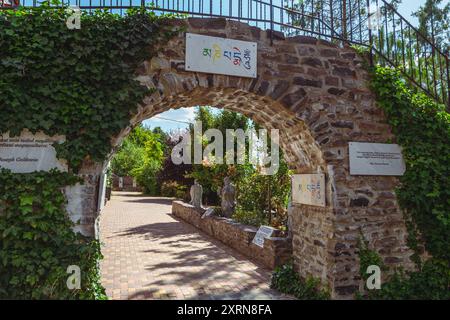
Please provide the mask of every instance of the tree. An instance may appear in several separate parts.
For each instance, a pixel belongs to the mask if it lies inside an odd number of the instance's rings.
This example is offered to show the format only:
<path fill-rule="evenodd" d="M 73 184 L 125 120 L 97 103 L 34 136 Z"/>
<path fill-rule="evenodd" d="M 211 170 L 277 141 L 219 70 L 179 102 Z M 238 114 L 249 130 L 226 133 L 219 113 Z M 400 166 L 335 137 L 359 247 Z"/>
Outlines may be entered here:
<path fill-rule="evenodd" d="M 113 158 L 111 162 L 111 168 L 113 173 L 119 176 L 131 176 L 135 178 L 145 193 L 157 195 L 159 190 L 157 182 L 157 173 L 161 170 L 164 157 L 164 145 L 162 136 L 157 129 L 153 131 L 140 125 L 131 131 L 130 135 L 124 139 L 122 145 L 117 153 Z"/>
<path fill-rule="evenodd" d="M 220 205 L 220 198 L 216 192 L 223 186 L 223 179 L 229 176 L 237 186 L 237 207 L 233 218 L 243 223 L 254 225 L 268 224 L 283 228 L 287 221 L 287 206 L 290 189 L 290 172 L 281 152 L 280 167 L 277 173 L 273 175 L 261 175 L 261 167 L 250 164 L 249 153 L 250 146 L 246 138 L 246 156 L 244 164 L 219 164 L 204 160 L 202 164 L 194 164 L 192 172 L 189 176 L 198 180 L 203 187 L 205 200 L 208 204 Z M 241 114 L 225 110 L 215 113 L 209 108 L 201 107 L 196 114 L 196 120 L 202 122 L 203 133 L 207 130 L 212 128 L 220 130 L 225 138 L 227 129 L 242 129 L 246 131 L 251 128 L 257 130 L 263 128 L 245 116 Z M 210 143 L 210 141 L 203 141 L 204 146 Z M 226 143 L 224 138 L 223 147 L 226 150 Z M 237 147 L 235 143 L 235 156 L 237 153 Z M 191 138 L 193 131 L 191 127 Z M 268 142 L 270 149 L 270 138 Z"/>
<path fill-rule="evenodd" d="M 199 181 L 203 186 L 205 202 L 209 204 L 219 204 L 220 200 L 218 191 L 223 185 L 223 180 L 226 176 L 230 176 L 234 180 L 238 174 L 242 171 L 240 165 L 215 164 L 206 160 L 201 164 L 194 164 L 192 171 L 188 176 Z M 225 138 L 227 129 L 242 129 L 245 131 L 249 126 L 250 122 L 248 118 L 241 114 L 226 110 L 222 110 L 216 114 L 212 112 L 212 109 L 208 107 L 201 107 L 196 111 L 195 120 L 202 122 L 202 135 L 209 129 L 216 129 L 220 130 L 224 138 L 223 145 L 223 150 L 226 150 L 226 143 Z M 192 125 L 190 128 L 191 135 L 191 139 L 194 139 L 194 129 Z M 207 146 L 210 142 L 203 140 L 203 146 Z M 195 144 L 191 143 L 192 147 Z"/>
<path fill-rule="evenodd" d="M 187 192 L 193 183 L 193 179 L 188 177 L 192 172 L 192 165 L 183 163 L 177 165 L 172 161 L 171 154 L 173 148 L 182 141 L 182 132 L 170 132 L 169 134 L 165 133 L 167 138 L 164 144 L 165 149 L 164 152 L 164 159 L 162 167 L 157 176 L 157 180 L 158 186 L 161 186 L 163 196 L 176 196 L 189 200 L 189 196 Z M 177 196 L 176 190 L 186 190 L 185 194 L 181 197 L 179 191 Z M 171 186 L 172 188 L 171 192 L 167 192 L 167 186 Z"/>
<path fill-rule="evenodd" d="M 282 28 L 291 35 L 306 34 L 317 36 L 315 33 L 345 39 L 358 41 L 366 37 L 368 26 L 368 10 L 366 1 L 356 0 L 299 0 L 295 1 L 289 0 L 285 0 L 285 7 L 296 11 L 289 13 L 290 24 L 299 27 L 305 31 L 295 30 L 286 27 Z M 369 4 L 372 6 L 378 4 L 380 11 L 389 10 L 387 6 L 381 1 L 370 0 Z M 401 0 L 389 0 L 385 1 L 396 9 L 401 2 Z"/>
<path fill-rule="evenodd" d="M 291 186 L 290 171 L 286 162 L 280 158 L 280 167 L 276 174 L 272 175 L 261 175 L 258 169 L 249 164 L 245 166 L 244 174 L 239 175 L 236 180 L 237 188 L 237 209 L 234 218 L 244 223 L 257 226 L 262 224 L 271 225 L 283 229 L 287 224 L 287 208 Z"/>
<path fill-rule="evenodd" d="M 434 43 L 445 53 L 450 51 L 450 3 L 448 3 L 444 6 L 442 6 L 442 0 L 426 0 L 425 4 L 412 14 L 419 19 L 419 31 Z"/>
<path fill-rule="evenodd" d="M 111 164 L 111 169 L 114 174 L 121 177 L 128 176 L 132 176 L 132 172 L 143 163 L 144 159 L 144 152 L 143 148 L 136 144 L 131 140 L 126 138 L 123 143 L 120 149 L 112 159 Z"/>
<path fill-rule="evenodd" d="M 143 163 L 132 171 L 132 175 L 137 178 L 136 179 L 139 185 L 142 186 L 144 193 L 152 195 L 158 195 L 160 190 L 157 181 L 157 175 L 161 168 L 164 158 L 163 146 L 159 139 L 160 139 L 160 136 L 149 131 L 148 132 L 144 145 L 143 150 Z"/>

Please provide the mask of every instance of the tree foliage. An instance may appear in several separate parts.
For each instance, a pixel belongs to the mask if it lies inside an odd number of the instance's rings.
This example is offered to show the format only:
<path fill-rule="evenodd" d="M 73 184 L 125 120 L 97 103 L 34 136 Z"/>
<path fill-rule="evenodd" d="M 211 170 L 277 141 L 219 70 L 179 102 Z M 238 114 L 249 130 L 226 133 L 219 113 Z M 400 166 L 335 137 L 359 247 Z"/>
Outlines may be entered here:
<path fill-rule="evenodd" d="M 0 299 L 102 299 L 106 298 L 105 292 L 99 281 L 99 272 L 97 262 L 101 257 L 99 243 L 73 232 L 74 225 L 65 209 L 66 200 L 61 188 L 80 182 L 78 177 L 69 174 L 56 171 L 27 174 L 14 174 L 7 170 L 1 168 L 0 173 Z M 69 275 L 66 269 L 71 265 L 80 266 L 81 276 L 81 289 L 69 290 L 66 285 L 66 281 Z"/>
<path fill-rule="evenodd" d="M 215 163 L 206 159 L 200 164 L 194 164 L 192 172 L 189 176 L 198 180 L 206 193 L 206 202 L 211 205 L 220 205 L 220 198 L 218 192 L 223 186 L 224 177 L 230 177 L 237 187 L 237 207 L 233 219 L 243 223 L 257 226 L 267 224 L 284 229 L 287 222 L 287 207 L 290 189 L 290 173 L 287 165 L 284 161 L 282 152 L 280 152 L 280 167 L 275 175 L 262 175 L 260 167 L 249 162 L 249 147 L 248 139 L 245 140 L 246 156 L 244 164 L 237 164 L 237 161 L 232 165 Z M 196 121 L 201 121 L 203 133 L 209 129 L 219 129 L 224 138 L 223 147 L 226 151 L 226 139 L 227 129 L 235 130 L 240 129 L 246 131 L 250 129 L 259 130 L 260 126 L 241 114 L 225 110 L 215 113 L 210 108 L 200 107 L 196 114 Z M 234 147 L 235 161 L 237 157 L 237 144 Z M 204 147 L 212 141 L 203 141 Z M 193 128 L 191 128 L 191 136 L 193 139 Z"/>
<path fill-rule="evenodd" d="M 326 300 L 330 299 L 330 292 L 328 288 L 324 287 L 319 279 L 310 276 L 305 279 L 301 278 L 298 273 L 294 269 L 293 264 L 291 263 L 276 268 L 272 275 L 271 283 L 271 287 L 280 291 L 286 294 L 292 295 L 301 300 Z"/>
<path fill-rule="evenodd" d="M 203 164 L 193 164 L 192 173 L 188 176 L 198 180 L 203 187 L 205 200 L 208 204 L 217 205 L 220 201 L 218 193 L 219 189 L 223 186 L 223 180 L 226 176 L 230 176 L 233 180 L 241 169 L 241 165 L 214 164 L 210 159 L 204 159 Z M 225 110 L 215 113 L 208 107 L 199 107 L 196 112 L 195 121 L 202 123 L 202 135 L 209 129 L 219 129 L 223 136 L 223 150 L 226 150 L 226 144 L 225 139 L 226 133 L 226 129 L 240 129 L 247 130 L 250 123 L 248 118 L 241 114 Z M 190 130 L 191 138 L 194 139 L 194 129 L 191 125 Z M 212 142 L 204 140 L 202 142 L 203 147 Z M 194 146 L 193 140 L 190 145 Z"/>
<path fill-rule="evenodd" d="M 445 110 L 445 106 L 438 104 L 422 93 L 417 93 L 410 89 L 398 70 L 377 66 L 372 75 L 371 86 L 377 95 L 379 104 L 383 109 L 402 149 L 406 164 L 406 172 L 400 179 L 401 183 L 396 193 L 407 222 L 409 236 L 407 245 L 416 252 L 412 257 L 417 266 L 417 271 L 396 270 L 382 285 L 382 289 L 371 291 L 360 297 L 372 299 L 450 299 L 450 191 L 448 187 L 450 182 L 450 150 L 448 146 L 450 139 L 450 116 Z M 365 280 L 365 268 L 372 264 L 382 266 L 381 258 L 377 252 L 369 249 L 366 242 L 359 250 L 361 264 L 360 273 Z M 433 257 L 423 262 L 421 258 L 423 253 L 422 242 L 427 252 Z"/>
<path fill-rule="evenodd" d="M 281 160 L 279 169 L 275 175 L 262 175 L 258 169 L 249 164 L 245 168 L 244 174 L 239 175 L 236 180 L 237 182 L 237 206 L 234 218 L 244 223 L 257 226 L 264 225 L 270 225 L 285 230 L 287 223 L 287 209 L 291 187 L 290 171 L 285 161 Z"/>
<path fill-rule="evenodd" d="M 418 9 L 414 14 L 419 20 L 419 31 L 427 38 L 433 41 L 443 52 L 448 54 L 450 51 L 450 3 L 444 4 L 442 0 L 426 0 L 425 4 Z"/>
<path fill-rule="evenodd" d="M 120 177 L 131 176 L 135 169 L 141 166 L 144 161 L 144 148 L 134 143 L 131 140 L 125 139 L 120 149 L 114 156 L 111 161 L 111 169 L 113 174 Z"/>
<path fill-rule="evenodd" d="M 338 36 L 343 39 L 358 39 L 363 36 L 362 31 L 368 29 L 368 10 L 366 1 L 356 0 L 298 0 L 294 1 L 288 0 L 284 0 L 284 6 L 295 11 L 289 13 L 291 24 L 305 31 L 283 27 L 290 35 L 307 34 L 313 34 L 307 31 L 311 31 L 331 35 L 334 37 Z M 386 10 L 387 7 L 380 1 L 370 0 L 370 5 L 377 4 L 381 10 Z M 401 2 L 401 0 L 388 0 L 387 2 L 396 9 Z"/>

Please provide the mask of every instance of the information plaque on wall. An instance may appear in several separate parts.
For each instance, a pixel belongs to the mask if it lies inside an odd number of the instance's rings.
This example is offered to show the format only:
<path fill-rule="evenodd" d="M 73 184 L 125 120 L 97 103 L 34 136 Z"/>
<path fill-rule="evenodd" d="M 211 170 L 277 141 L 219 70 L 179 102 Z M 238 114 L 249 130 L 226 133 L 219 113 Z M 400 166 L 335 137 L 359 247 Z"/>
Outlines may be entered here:
<path fill-rule="evenodd" d="M 297 174 L 292 176 L 292 204 L 305 204 L 309 205 L 325 207 L 326 206 L 325 191 L 325 174 Z"/>
<path fill-rule="evenodd" d="M 400 146 L 396 144 L 364 143 L 353 142 L 349 142 L 350 173 L 352 175 L 368 175 L 391 176 L 402 176 L 406 169 Z"/>
<path fill-rule="evenodd" d="M 185 59 L 186 71 L 191 71 L 253 78 L 257 78 L 257 43 L 216 37 L 207 36 L 196 34 L 186 33 L 186 55 Z"/>
<path fill-rule="evenodd" d="M 258 230 L 252 242 L 253 243 L 258 246 L 260 247 L 264 247 L 264 239 L 267 238 L 271 237 L 273 233 L 276 229 L 268 226 L 261 226 Z"/>
<path fill-rule="evenodd" d="M 62 137 L 50 137 L 41 133 L 33 134 L 25 130 L 20 136 L 14 137 L 10 137 L 8 133 L 4 134 L 0 134 L 0 168 L 8 169 L 15 173 L 29 173 L 37 171 L 48 171 L 52 169 L 57 169 L 63 171 L 67 171 L 67 166 L 65 162 L 57 159 L 56 155 L 56 151 L 52 145 L 56 142 L 61 142 L 65 139 Z"/>

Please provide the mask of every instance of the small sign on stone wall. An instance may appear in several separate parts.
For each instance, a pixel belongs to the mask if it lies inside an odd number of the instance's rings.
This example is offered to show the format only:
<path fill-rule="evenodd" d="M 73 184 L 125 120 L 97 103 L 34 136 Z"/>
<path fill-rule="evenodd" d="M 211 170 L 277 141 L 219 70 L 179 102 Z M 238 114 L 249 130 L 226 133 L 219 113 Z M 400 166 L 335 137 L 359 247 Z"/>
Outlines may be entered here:
<path fill-rule="evenodd" d="M 325 174 L 297 174 L 292 176 L 292 204 L 303 204 L 326 207 L 325 190 Z"/>
<path fill-rule="evenodd" d="M 264 239 L 267 238 L 271 237 L 273 233 L 276 229 L 269 226 L 260 226 L 252 242 L 253 243 L 258 246 L 263 248 L 264 246 Z"/>
<path fill-rule="evenodd" d="M 228 75 L 255 78 L 257 77 L 257 43 L 209 36 L 205 36 L 197 34 L 186 33 L 186 55 L 185 59 L 186 71 L 190 71 Z"/>
<path fill-rule="evenodd" d="M 67 171 L 67 166 L 65 161 L 61 161 L 56 158 L 56 151 L 53 146 L 54 142 L 61 143 L 64 141 L 64 137 L 58 136 L 50 137 L 42 133 L 33 134 L 25 129 L 20 136 L 14 137 L 10 137 L 8 133 L 0 135 L 0 168 L 5 168 L 10 170 L 14 173 L 28 173 L 38 171 L 48 171 L 55 168 L 62 171 Z"/>
<path fill-rule="evenodd" d="M 349 142 L 350 173 L 352 175 L 368 175 L 391 176 L 402 176 L 406 169 L 400 146 L 396 144 L 364 143 L 353 142 Z"/>

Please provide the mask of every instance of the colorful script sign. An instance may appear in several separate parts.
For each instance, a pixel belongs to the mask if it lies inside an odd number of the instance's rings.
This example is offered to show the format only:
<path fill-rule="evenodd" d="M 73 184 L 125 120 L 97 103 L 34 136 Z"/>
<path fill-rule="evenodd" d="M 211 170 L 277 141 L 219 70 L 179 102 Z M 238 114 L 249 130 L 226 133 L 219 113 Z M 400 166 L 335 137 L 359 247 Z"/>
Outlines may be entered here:
<path fill-rule="evenodd" d="M 326 207 L 325 190 L 325 174 L 299 174 L 292 176 L 292 203 L 312 205 Z"/>
<path fill-rule="evenodd" d="M 221 38 L 188 33 L 186 35 L 186 70 L 189 71 L 228 75 L 255 78 L 257 77 L 257 43 L 244 41 Z"/>

